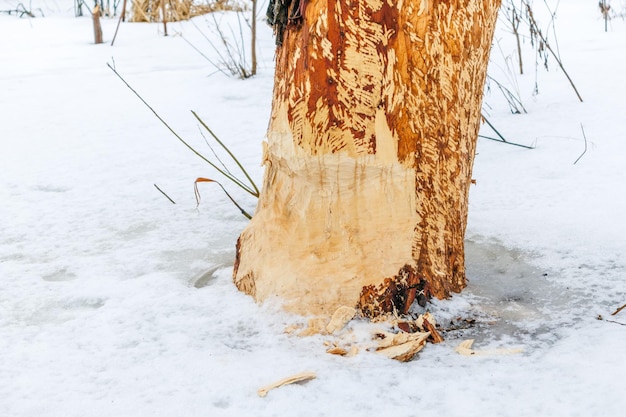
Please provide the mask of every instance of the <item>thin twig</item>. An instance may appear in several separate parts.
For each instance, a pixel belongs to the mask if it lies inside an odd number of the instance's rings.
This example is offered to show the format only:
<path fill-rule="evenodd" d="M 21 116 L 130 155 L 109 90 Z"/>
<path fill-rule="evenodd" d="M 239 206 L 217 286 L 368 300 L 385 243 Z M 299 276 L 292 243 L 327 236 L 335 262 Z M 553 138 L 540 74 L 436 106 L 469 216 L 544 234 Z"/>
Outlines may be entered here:
<path fill-rule="evenodd" d="M 491 81 L 493 81 L 500 90 L 505 97 L 513 114 L 518 113 L 524 112 L 522 113 L 527 113 L 527 111 L 523 105 L 520 99 L 517 98 L 514 93 L 507 88 L 503 86 L 500 82 L 491 76 L 487 75 L 487 78 Z"/>
<path fill-rule="evenodd" d="M 241 12 L 237 12 L 238 20 L 240 41 L 238 41 L 232 26 L 228 26 L 234 43 L 230 43 L 221 27 L 222 19 L 218 20 L 214 14 L 210 14 L 213 20 L 213 32 L 217 34 L 222 45 L 220 48 L 199 28 L 192 19 L 192 24 L 205 39 L 217 55 L 219 59 L 218 63 L 225 67 L 230 73 L 230 76 L 237 76 L 242 79 L 248 78 L 254 74 L 246 69 L 247 65 L 245 51 L 245 43 L 243 37 L 243 30 L 241 22 Z M 186 42 L 190 45 L 214 66 L 227 75 L 228 74 L 220 69 L 218 65 L 207 57 L 188 41 Z M 209 23 L 205 17 L 207 24 Z"/>
<path fill-rule="evenodd" d="M 228 55 L 228 60 L 223 60 L 223 62 L 235 75 L 239 72 L 236 65 L 237 61 L 233 57 L 232 52 L 227 40 L 220 27 L 220 25 L 217 21 L 215 14 L 211 14 L 215 25 L 215 29 L 217 32 Z M 211 45 L 216 49 L 215 46 Z"/>
<path fill-rule="evenodd" d="M 535 20 L 531 7 L 528 3 L 526 3 L 527 13 L 529 20 L 530 24 L 534 27 L 536 33 L 544 44 L 546 48 L 553 56 L 569 82 L 577 96 L 580 102 L 584 102 L 578 91 L 575 85 L 567 72 L 564 67 L 557 53 L 553 50 L 548 41 L 544 36 Z"/>
<path fill-rule="evenodd" d="M 235 47 L 239 56 L 241 64 L 246 65 L 245 42 L 244 42 L 242 25 L 241 22 L 241 12 L 237 12 L 237 19 L 239 31 L 239 35 L 240 41 L 235 43 Z M 229 26 L 230 28 L 232 38 L 236 40 L 236 37 L 232 26 Z"/>
<path fill-rule="evenodd" d="M 556 35 L 556 25 L 555 23 L 557 10 L 559 6 L 560 0 L 559 0 L 555 6 L 554 11 L 552 10 L 550 6 L 546 0 L 543 1 L 543 2 L 550 15 L 550 21 L 547 27 L 546 32 L 550 32 L 550 27 L 552 27 L 553 36 L 555 43 L 556 52 L 560 60 L 560 52 L 558 42 L 558 38 Z"/>
<path fill-rule="evenodd" d="M 237 165 L 248 180 L 250 184 L 253 188 L 255 192 L 253 195 L 257 197 L 259 196 L 259 191 L 255 183 L 246 170 L 235 156 L 230 150 L 215 134 L 202 119 L 198 116 L 196 112 L 192 110 L 191 112 L 198 121 L 209 133 L 218 143 L 229 155 Z"/>
<path fill-rule="evenodd" d="M 224 75 L 229 76 L 229 74 L 227 73 L 217 65 L 199 49 L 194 45 L 185 37 L 181 35 L 182 39 L 204 58 L 213 66 L 218 70 L 216 71 L 222 72 Z"/>
<path fill-rule="evenodd" d="M 578 157 L 574 163 L 574 165 L 584 156 L 587 151 L 588 146 L 587 145 L 587 140 L 582 123 L 580 124 L 581 128 L 584 139 L 584 143 L 585 145 L 583 153 Z"/>
<path fill-rule="evenodd" d="M 128 87 L 157 118 L 176 138 L 195 154 L 215 169 L 221 174 L 235 184 L 253 196 L 258 197 L 258 189 L 253 190 L 235 177 L 229 174 L 221 169 L 190 145 L 177 133 L 173 129 L 143 98 L 139 93 L 130 86 L 122 76 L 118 73 L 114 67 L 107 63 L 107 65 L 122 82 Z"/>
<path fill-rule="evenodd" d="M 155 184 L 153 184 L 155 188 L 165 196 L 172 204 L 176 204 L 166 193 Z"/>
<path fill-rule="evenodd" d="M 221 63 L 224 63 L 231 72 L 231 75 L 233 75 L 232 70 L 225 59 L 222 55 L 219 50 L 203 31 L 199 28 L 193 19 L 189 21 L 192 23 L 192 24 L 205 39 L 217 54 Z M 220 69 L 217 65 L 207 58 L 216 68 Z M 224 74 L 228 76 L 227 72 L 222 71 Z M 199 52 L 198 48 L 193 47 L 195 49 Z M 208 22 L 205 17 L 205 21 L 208 23 Z M 206 57 L 205 55 L 201 53 L 202 55 Z"/>
<path fill-rule="evenodd" d="M 111 42 L 111 46 L 113 46 L 121 23 L 123 21 L 125 21 L 125 15 L 127 0 L 124 0 L 123 3 L 123 9 L 120 15 L 113 38 Z"/>
<path fill-rule="evenodd" d="M 624 306 L 619 307 L 616 311 L 611 314 L 613 316 L 617 315 L 619 312 L 625 308 L 626 308 L 626 304 L 622 305 Z"/>
<path fill-rule="evenodd" d="M 610 323 L 618 324 L 619 325 L 626 326 L 626 323 L 616 322 L 618 321 L 607 320 L 603 320 Z"/>

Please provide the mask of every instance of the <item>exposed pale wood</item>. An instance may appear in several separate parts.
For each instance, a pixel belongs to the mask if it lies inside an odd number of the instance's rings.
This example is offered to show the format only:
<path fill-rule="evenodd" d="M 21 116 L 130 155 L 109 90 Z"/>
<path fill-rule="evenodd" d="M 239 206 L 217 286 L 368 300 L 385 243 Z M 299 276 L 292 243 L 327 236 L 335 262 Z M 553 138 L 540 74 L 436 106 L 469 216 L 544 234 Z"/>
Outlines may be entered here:
<path fill-rule="evenodd" d="M 348 4 L 338 0 L 308 0 L 302 26 L 289 25 L 277 53 L 273 105 L 264 153 L 265 174 L 263 187 L 255 215 L 238 240 L 234 276 L 236 285 L 259 301 L 276 300 L 297 313 L 330 316 L 340 305 L 356 306 L 368 317 L 394 312 L 405 313 L 417 296 L 445 298 L 466 286 L 463 243 L 467 217 L 467 202 L 487 63 L 499 1 L 467 0 L 459 2 L 360 0 Z"/>
<path fill-rule="evenodd" d="M 289 385 L 289 384 L 305 382 L 316 378 L 316 374 L 313 372 L 303 372 L 282 379 L 278 381 L 268 385 L 258 390 L 258 395 L 261 397 L 265 397 L 268 393 L 270 391 L 285 385 Z"/>

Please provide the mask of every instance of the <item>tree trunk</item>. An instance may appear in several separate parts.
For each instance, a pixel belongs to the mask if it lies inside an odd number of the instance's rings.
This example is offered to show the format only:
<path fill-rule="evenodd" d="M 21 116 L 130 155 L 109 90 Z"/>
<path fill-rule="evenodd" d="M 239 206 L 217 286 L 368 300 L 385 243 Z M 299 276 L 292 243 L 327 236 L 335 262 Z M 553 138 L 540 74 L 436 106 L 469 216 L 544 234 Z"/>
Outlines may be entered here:
<path fill-rule="evenodd" d="M 368 317 L 394 311 L 406 312 L 416 297 L 421 304 L 431 297 L 444 298 L 466 286 L 463 247 L 472 167 L 479 124 L 484 82 L 499 0 L 436 1 L 432 0 L 315 0 L 293 1 L 288 14 L 293 17 L 305 8 L 301 25 L 289 24 L 284 30 L 276 26 L 278 42 L 272 112 L 264 152 L 265 176 L 255 216 L 239 238 L 234 273 L 236 286 L 259 301 L 276 300 L 289 310 L 303 314 L 330 315 L 341 305 L 356 306 Z"/>
<path fill-rule="evenodd" d="M 92 15 L 94 34 L 94 43 L 99 44 L 103 43 L 103 36 L 102 29 L 100 21 L 100 14 L 101 12 L 100 7 L 97 3 L 93 10 Z"/>

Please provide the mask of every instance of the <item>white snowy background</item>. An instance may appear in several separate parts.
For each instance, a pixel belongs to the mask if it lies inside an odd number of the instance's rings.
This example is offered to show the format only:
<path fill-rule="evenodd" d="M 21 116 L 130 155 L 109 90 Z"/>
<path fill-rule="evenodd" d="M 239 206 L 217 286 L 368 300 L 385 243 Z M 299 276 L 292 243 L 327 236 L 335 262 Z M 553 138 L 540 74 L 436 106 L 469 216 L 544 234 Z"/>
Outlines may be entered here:
<path fill-rule="evenodd" d="M 595 0 L 560 1 L 554 21 L 561 58 L 585 101 L 581 104 L 553 59 L 548 72 L 535 66 L 533 53 L 525 40 L 525 76 L 507 76 L 505 57 L 515 57 L 511 36 L 502 25 L 497 35 L 502 51 L 494 48 L 491 74 L 517 83 L 528 114 L 513 115 L 493 84 L 485 99 L 485 115 L 509 141 L 535 146 L 530 150 L 480 138 L 474 169 L 467 240 L 469 288 L 461 294 L 427 307 L 444 327 L 459 317 L 477 319 L 475 327 L 445 333 L 445 343 L 427 346 L 412 363 L 399 363 L 364 351 L 350 359 L 326 354 L 323 336 L 304 338 L 284 334 L 285 326 L 304 319 L 283 314 L 272 306 L 259 306 L 235 289 L 231 277 L 235 240 L 247 222 L 215 185 L 199 184 L 203 199 L 197 210 L 192 181 L 201 176 L 215 177 L 214 171 L 177 141 L 105 64 L 110 62 L 175 130 L 205 154 L 211 154 L 190 111 L 194 109 L 233 150 L 259 183 L 262 177 L 261 146 L 269 116 L 273 78 L 273 40 L 270 28 L 259 22 L 259 75 L 243 82 L 223 75 L 185 41 L 191 42 L 216 63 L 220 59 L 191 22 L 170 23 L 165 38 L 160 24 L 122 23 L 114 47 L 109 46 L 118 18 L 102 18 L 105 44 L 94 45 L 91 17 L 76 17 L 70 0 L 38 0 L 24 4 L 36 14 L 35 19 L 0 12 L 0 416 L 498 416 L 623 416 L 626 412 L 626 327 L 606 320 L 626 323 L 626 312 L 609 315 L 626 302 L 626 21 L 615 17 L 606 32 Z M 522 347 L 524 353 L 507 356 L 463 357 L 453 349 L 466 338 L 475 338 L 475 349 Z M 260 399 L 257 388 L 306 369 L 319 377 L 303 385 L 285 386 Z M 199 16 L 193 22 L 210 37 L 212 21 Z M 232 190 L 249 211 L 254 209 L 254 199 Z M 0 10 L 15 9 L 18 0 L 0 0 Z M 233 13 L 220 17 L 238 33 Z M 158 184 L 177 204 L 171 204 L 153 185 Z M 486 125 L 480 133 L 495 136 Z M 625 5 L 612 0 L 616 12 Z M 536 76 L 540 94 L 533 94 Z M 351 324 L 358 333 L 363 324 Z"/>

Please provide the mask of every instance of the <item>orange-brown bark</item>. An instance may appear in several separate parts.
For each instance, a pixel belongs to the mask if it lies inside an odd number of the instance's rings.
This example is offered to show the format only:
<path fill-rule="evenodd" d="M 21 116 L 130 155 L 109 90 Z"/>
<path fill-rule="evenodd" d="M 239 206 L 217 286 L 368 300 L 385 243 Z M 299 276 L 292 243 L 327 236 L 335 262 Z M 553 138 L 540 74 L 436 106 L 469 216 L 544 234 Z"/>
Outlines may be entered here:
<path fill-rule="evenodd" d="M 233 275 L 237 286 L 261 301 L 275 296 L 291 309 L 303 313 L 328 314 L 341 304 L 358 306 L 370 316 L 395 310 L 405 312 L 417 296 L 445 298 L 465 287 L 463 239 L 466 225 L 468 194 L 479 121 L 483 85 L 499 1 L 365 0 L 312 0 L 307 3 L 302 26 L 287 26 L 282 45 L 277 51 L 274 96 L 264 160 L 266 167 L 263 189 L 256 214 L 238 242 L 238 261 Z"/>

